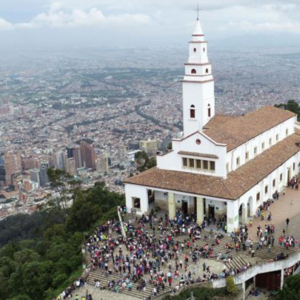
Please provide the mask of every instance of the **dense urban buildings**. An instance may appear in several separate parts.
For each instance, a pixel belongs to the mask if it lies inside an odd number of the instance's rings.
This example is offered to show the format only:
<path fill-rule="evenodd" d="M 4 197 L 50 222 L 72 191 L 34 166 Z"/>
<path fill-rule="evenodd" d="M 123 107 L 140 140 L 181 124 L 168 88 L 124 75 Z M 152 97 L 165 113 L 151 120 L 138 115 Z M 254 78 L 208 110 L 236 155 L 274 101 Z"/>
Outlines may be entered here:
<path fill-rule="evenodd" d="M 24 211 L 32 212 L 38 204 L 33 200 L 40 197 L 46 201 L 61 191 L 51 188 L 45 173 L 44 161 L 49 167 L 65 170 L 82 183 L 83 187 L 90 187 L 97 181 L 105 181 L 110 190 L 124 193 L 123 181 L 131 174 L 136 172 L 134 158 L 136 151 L 143 150 L 151 156 L 161 152 L 165 152 L 172 138 L 176 138 L 183 127 L 182 116 L 182 98 L 181 83 L 183 70 L 182 63 L 186 58 L 185 46 L 180 48 L 126 49 L 85 49 L 78 51 L 74 49 L 68 52 L 23 52 L 22 55 L 5 54 L 0 57 L 0 181 L 1 188 L 0 217 Z M 221 49 L 212 43 L 210 47 L 210 57 L 216 82 L 216 114 L 224 113 L 233 114 L 249 112 L 264 106 L 285 102 L 291 99 L 300 100 L 299 77 L 299 50 L 295 48 L 265 49 L 247 49 L 239 48 Z"/>

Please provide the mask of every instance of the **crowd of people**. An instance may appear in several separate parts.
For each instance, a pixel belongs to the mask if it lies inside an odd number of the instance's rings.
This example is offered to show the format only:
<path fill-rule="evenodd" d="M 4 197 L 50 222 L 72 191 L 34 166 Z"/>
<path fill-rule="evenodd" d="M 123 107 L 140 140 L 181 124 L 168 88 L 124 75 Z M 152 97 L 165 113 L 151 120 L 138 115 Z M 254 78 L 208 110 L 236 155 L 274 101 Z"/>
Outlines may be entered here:
<path fill-rule="evenodd" d="M 87 242 L 86 246 L 91 258 L 91 271 L 99 269 L 105 274 L 106 282 L 95 281 L 95 287 L 101 289 L 107 289 L 115 292 L 130 291 L 134 288 L 139 291 L 152 290 L 152 295 L 156 295 L 167 290 L 177 291 L 181 286 L 201 282 L 208 281 L 219 278 L 224 278 L 242 272 L 252 266 L 249 262 L 239 267 L 224 268 L 222 272 L 214 273 L 205 262 L 201 274 L 196 266 L 200 259 L 212 258 L 224 263 L 233 261 L 233 252 L 249 249 L 252 245 L 252 241 L 248 239 L 247 226 L 243 227 L 237 232 L 231 235 L 233 241 L 217 248 L 226 250 L 217 252 L 216 248 L 221 244 L 225 234 L 211 231 L 207 232 L 203 229 L 212 221 L 206 218 L 201 226 L 197 224 L 194 216 L 184 215 L 181 211 L 177 211 L 175 219 L 170 221 L 167 214 L 159 217 L 153 210 L 149 215 L 143 215 L 140 219 L 136 218 L 133 223 L 129 221 L 125 226 L 126 238 L 122 236 L 119 222 L 109 222 L 104 225 L 98 226 L 94 233 Z M 113 275 L 118 274 L 117 279 L 112 279 Z M 127 213 L 122 208 L 122 214 Z M 197 243 L 200 239 L 202 243 Z"/>
<path fill-rule="evenodd" d="M 298 243 L 300 242 L 293 237 L 294 236 L 289 236 L 281 235 L 278 239 L 279 244 L 281 247 L 285 247 L 287 250 L 291 247 L 296 247 Z"/>
<path fill-rule="evenodd" d="M 237 231 L 230 234 L 231 240 L 221 243 L 227 230 L 227 215 L 220 215 L 217 219 L 211 216 L 205 217 L 201 225 L 197 224 L 195 215 L 188 215 L 178 210 L 174 220 L 170 220 L 167 214 L 159 217 L 154 210 L 148 215 L 143 215 L 140 219 L 135 216 L 128 217 L 126 206 L 119 208 L 120 213 L 127 216 L 128 221 L 123 228 L 118 221 L 109 221 L 105 224 L 98 226 L 85 244 L 90 258 L 90 265 L 89 270 L 94 271 L 100 269 L 105 276 L 105 280 L 95 280 L 94 285 L 96 289 L 106 289 L 117 293 L 134 290 L 141 291 L 152 291 L 151 296 L 144 300 L 148 300 L 165 291 L 177 292 L 183 286 L 235 275 L 246 270 L 251 267 L 251 263 L 244 261 L 243 265 L 231 263 L 234 259 L 234 253 L 242 252 L 255 258 L 255 252 L 263 248 L 268 248 L 270 253 L 275 243 L 275 227 L 272 223 L 272 214 L 269 207 L 279 198 L 279 193 L 275 192 L 272 199 L 264 202 L 257 210 L 256 216 L 262 220 L 266 219 L 270 223 L 256 228 L 258 242 L 254 244 L 247 232 L 253 223 L 241 226 Z M 75 295 L 76 299 L 80 297 L 75 292 L 85 285 L 85 279 L 81 278 L 68 287 L 57 299 L 61 300 L 69 298 Z M 284 227 L 283 233 L 278 239 L 279 246 L 288 248 L 300 246 L 300 242 L 292 236 L 286 236 Z M 213 272 L 205 259 L 212 259 L 224 263 L 223 271 L 218 273 Z M 285 259 L 288 255 L 283 252 L 275 254 L 274 261 Z M 289 187 L 298 189 L 298 182 L 294 177 L 289 183 Z M 216 231 L 204 231 L 208 226 L 214 227 Z M 87 294 L 83 300 L 92 300 L 92 296 Z M 199 270 L 199 262 L 201 258 L 202 270 Z M 286 219 L 286 226 L 288 227 L 290 220 Z"/>
<path fill-rule="evenodd" d="M 294 177 L 289 181 L 288 182 L 288 187 L 292 187 L 290 188 L 294 189 L 298 190 L 299 186 L 298 180 Z"/>
<path fill-rule="evenodd" d="M 78 291 L 80 289 L 85 286 L 86 286 L 86 280 L 85 280 L 88 274 L 84 274 L 87 275 L 80 278 L 75 281 L 67 288 L 62 292 L 61 292 L 59 296 L 55 298 L 52 299 L 55 300 L 59 300 L 70 299 L 74 296 L 75 300 L 93 300 L 93 299 L 92 295 L 87 292 L 89 291 L 87 291 L 85 296 L 79 296 Z"/>
<path fill-rule="evenodd" d="M 97 227 L 91 237 L 87 240 L 85 245 L 90 257 L 90 270 L 95 271 L 100 269 L 105 276 L 106 280 L 95 280 L 94 284 L 96 288 L 105 289 L 119 293 L 125 290 L 152 291 L 152 296 L 155 296 L 166 290 L 176 292 L 183 286 L 238 274 L 251 267 L 251 263 L 244 261 L 244 265 L 231 264 L 234 258 L 234 252 L 243 252 L 253 257 L 259 249 L 266 247 L 270 250 L 275 244 L 275 227 L 272 223 L 257 227 L 258 243 L 254 244 L 248 235 L 248 225 L 243 225 L 237 231 L 230 234 L 231 241 L 221 244 L 225 234 L 219 232 L 222 228 L 226 233 L 226 216 L 220 216 L 218 220 L 211 217 L 205 217 L 202 224 L 198 225 L 194 215 L 188 215 L 178 210 L 174 220 L 170 220 L 167 214 L 160 216 L 154 211 L 139 218 L 135 216 L 128 218 L 128 222 L 122 227 L 119 221 L 110 221 Z M 200 260 L 213 259 L 224 263 L 223 272 L 215 273 L 203 262 L 202 273 L 197 266 Z M 278 241 L 280 246 L 288 248 L 295 247 L 299 242 L 292 236 L 285 236 L 284 232 Z M 268 208 L 275 200 L 268 200 L 257 209 L 257 216 L 264 219 L 264 212 L 268 211 L 267 220 L 272 222 L 272 215 Z M 76 291 L 77 283 L 75 283 L 60 295 L 61 299 L 66 299 Z M 280 260 L 287 257 L 283 252 L 277 254 L 274 260 Z M 217 230 L 208 232 L 203 230 L 210 225 L 215 225 Z M 126 207 L 121 207 L 120 212 L 123 216 L 127 214 Z M 79 279 L 79 287 L 84 284 L 84 280 Z M 274 199 L 278 199 L 279 195 L 274 195 Z M 121 233 L 125 232 L 125 236 Z"/>
<path fill-rule="evenodd" d="M 266 213 L 267 211 L 267 216 L 268 221 L 271 221 L 272 217 L 271 211 L 270 213 L 269 210 L 272 203 L 274 203 L 274 201 L 273 199 L 278 199 L 279 198 L 279 194 L 276 192 L 275 194 L 274 192 L 273 198 L 268 200 L 264 202 L 257 208 L 256 215 L 258 217 L 262 220 L 264 220 L 266 217 L 265 211 Z"/>

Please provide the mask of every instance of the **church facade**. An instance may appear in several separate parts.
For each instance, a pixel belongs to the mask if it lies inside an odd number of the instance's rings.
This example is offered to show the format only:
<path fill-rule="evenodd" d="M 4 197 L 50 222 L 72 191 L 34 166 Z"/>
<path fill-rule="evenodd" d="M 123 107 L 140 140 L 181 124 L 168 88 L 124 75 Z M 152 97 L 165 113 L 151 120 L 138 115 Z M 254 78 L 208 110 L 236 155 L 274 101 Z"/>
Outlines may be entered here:
<path fill-rule="evenodd" d="M 198 224 L 202 224 L 205 216 L 214 219 L 222 218 L 226 220 L 228 232 L 234 231 L 241 224 L 248 223 L 248 218 L 253 216 L 261 204 L 271 198 L 275 192 L 281 192 L 290 180 L 299 173 L 300 151 L 300 132 L 295 128 L 297 119 L 296 115 L 291 112 L 269 106 L 264 107 L 248 114 L 239 116 L 215 115 L 214 80 L 207 53 L 207 43 L 198 19 L 189 46 L 189 58 L 185 66 L 185 73 L 183 81 L 183 118 L 184 130 L 181 137 L 172 141 L 172 151 L 157 157 L 157 167 L 150 169 L 129 179 L 125 182 L 126 204 L 129 213 L 133 208 L 140 214 L 148 214 L 155 206 L 168 212 L 170 220 L 174 218 L 178 209 L 182 209 L 186 213 L 195 214 Z"/>

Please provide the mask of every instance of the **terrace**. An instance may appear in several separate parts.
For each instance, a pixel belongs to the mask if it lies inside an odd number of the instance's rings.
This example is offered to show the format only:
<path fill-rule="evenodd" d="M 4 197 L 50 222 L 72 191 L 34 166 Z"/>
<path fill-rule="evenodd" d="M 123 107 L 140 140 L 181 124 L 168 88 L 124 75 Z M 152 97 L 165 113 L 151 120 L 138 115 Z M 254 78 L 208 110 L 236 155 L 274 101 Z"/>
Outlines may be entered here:
<path fill-rule="evenodd" d="M 258 272 L 265 269 L 269 272 L 280 272 L 276 271 L 279 265 L 284 278 L 284 277 L 293 273 L 298 265 L 299 248 L 298 248 L 300 236 L 298 232 L 298 224 L 300 224 L 300 206 L 299 191 L 287 188 L 284 195 L 280 195 L 279 199 L 274 201 L 269 208 L 268 212 L 272 212 L 272 220 L 268 222 L 266 219 L 267 212 L 263 221 L 259 217 L 254 217 L 252 224 L 248 231 L 248 236 L 253 242 L 252 248 L 247 247 L 238 251 L 228 249 L 228 245 L 234 246 L 232 237 L 220 231 L 218 236 L 225 235 L 220 239 L 220 243 L 216 244 L 217 231 L 210 232 L 210 228 L 206 228 L 201 234 L 201 238 L 194 240 L 186 233 L 181 233 L 173 237 L 174 243 L 185 244 L 179 252 L 178 260 L 183 262 L 187 255 L 189 258 L 185 273 L 184 268 L 179 268 L 179 278 L 173 275 L 176 268 L 176 262 L 174 258 L 165 263 L 160 269 L 166 274 L 171 267 L 173 280 L 171 288 L 166 284 L 165 289 L 158 294 L 157 297 L 173 292 L 177 289 L 181 289 L 180 282 L 181 275 L 191 272 L 193 279 L 196 283 L 199 278 L 203 279 L 207 272 L 203 270 L 203 263 L 209 268 L 211 273 L 217 276 L 212 283 L 214 287 L 224 286 L 224 269 L 228 272 L 234 269 L 236 284 L 242 284 L 245 288 L 245 281 L 258 277 Z M 138 282 L 134 282 L 131 291 L 126 288 L 118 290 L 118 293 L 111 291 L 107 289 L 103 290 L 94 287 L 96 281 L 100 281 L 102 287 L 106 286 L 108 282 L 113 280 L 117 282 L 123 278 L 122 274 L 114 272 L 110 274 L 100 269 L 96 269 L 95 271 L 91 271 L 87 279 L 88 286 L 84 288 L 84 294 L 87 288 L 91 294 L 105 299 L 109 296 L 112 299 L 147 299 L 150 295 L 153 300 L 153 286 L 151 283 L 151 277 L 148 273 L 143 276 L 147 283 L 145 288 L 139 291 L 137 289 Z M 268 246 L 258 247 L 258 239 L 256 233 L 258 225 L 264 228 L 264 226 L 272 223 L 275 227 L 275 246 L 269 248 Z M 146 234 L 153 234 L 158 240 L 166 238 L 163 234 L 167 227 L 162 229 L 159 219 L 166 213 L 162 211 L 157 213 L 157 219 L 154 225 L 156 234 L 147 222 L 143 229 Z M 126 214 L 122 216 L 127 233 L 127 238 L 130 239 L 130 228 L 137 228 L 140 218 L 133 214 Z M 278 239 L 282 234 L 282 229 L 285 229 L 285 235 L 294 236 L 296 240 L 296 247 L 280 247 L 278 243 Z M 207 244 L 212 250 L 205 258 L 201 254 L 196 261 L 192 261 L 194 248 L 203 249 Z M 124 255 L 131 255 L 123 243 L 120 247 Z M 111 261 L 108 266 L 114 271 L 114 266 Z M 278 262 L 279 254 L 288 259 L 281 259 Z M 286 218 L 290 219 L 289 226 L 286 226 Z M 190 241 L 191 245 L 187 247 L 187 241 Z M 254 257 L 250 251 L 254 248 Z M 115 250 L 115 254 L 119 251 Z M 115 233 L 112 234 L 116 237 Z"/>

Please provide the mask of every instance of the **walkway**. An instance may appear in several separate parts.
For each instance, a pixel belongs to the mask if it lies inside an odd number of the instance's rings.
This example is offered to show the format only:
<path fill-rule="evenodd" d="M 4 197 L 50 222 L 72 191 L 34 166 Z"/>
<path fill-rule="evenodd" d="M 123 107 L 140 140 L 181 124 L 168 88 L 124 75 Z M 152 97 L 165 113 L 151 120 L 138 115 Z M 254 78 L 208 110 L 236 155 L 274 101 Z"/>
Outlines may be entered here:
<path fill-rule="evenodd" d="M 226 268 L 228 269 L 232 268 L 237 269 L 250 262 L 253 266 L 258 262 L 265 262 L 274 259 L 278 253 L 283 252 L 289 255 L 299 249 L 295 248 L 291 248 L 288 250 L 278 247 L 278 238 L 282 233 L 282 229 L 286 227 L 286 234 L 299 238 L 300 234 L 298 223 L 300 225 L 300 191 L 286 189 L 286 196 L 282 196 L 271 205 L 270 210 L 272 212 L 273 218 L 271 222 L 265 220 L 261 221 L 256 217 L 253 222 L 253 227 L 249 229 L 249 237 L 256 241 L 257 239 L 256 232 L 257 226 L 264 226 L 271 223 L 275 225 L 275 232 L 276 246 L 271 249 L 270 253 L 266 246 L 262 249 L 255 251 L 255 257 L 253 258 L 249 255 L 248 251 L 242 252 L 231 251 L 234 260 L 225 263 L 214 258 L 210 259 L 206 259 L 200 258 L 195 265 L 191 260 L 191 254 L 190 250 L 186 249 L 180 254 L 182 260 L 185 253 L 188 254 L 190 259 L 188 270 L 199 276 L 203 276 L 202 264 L 205 262 L 206 266 L 210 266 L 212 273 L 219 274 Z M 106 299 L 115 300 L 126 300 L 147 297 L 152 294 L 152 285 L 148 284 L 146 291 L 138 292 L 134 284 L 132 292 L 126 291 L 119 293 L 115 293 L 110 291 L 97 289 L 93 286 L 96 279 L 101 281 L 102 286 L 106 286 L 108 281 L 121 279 L 121 275 L 115 274 L 105 277 L 104 272 L 100 270 L 91 273 L 88 279 L 88 285 L 80 291 L 79 295 L 85 295 L 87 288 L 95 300 L 102 300 Z M 226 236 L 221 240 L 221 244 L 213 247 L 216 254 L 221 253 L 226 253 L 225 244 L 233 242 L 230 237 Z M 214 239 L 210 238 L 205 241 L 203 239 L 196 242 L 200 247 L 207 243 L 212 245 Z M 178 241 L 184 242 L 188 239 L 187 235 L 174 238 Z M 290 224 L 287 229 L 285 223 L 286 218 L 290 218 Z M 178 279 L 173 279 L 172 288 L 178 284 Z M 122 246 L 124 255 L 127 252 L 124 246 Z M 145 279 L 149 281 L 149 275 L 145 275 Z M 175 265 L 172 261 L 172 269 L 175 270 Z M 166 267 L 161 269 L 166 272 Z M 166 287 L 166 291 L 170 289 Z M 157 234 L 160 231 L 156 230 Z M 127 218 L 131 216 L 127 215 Z"/>
<path fill-rule="evenodd" d="M 80 300 L 82 299 L 81 297 L 86 295 L 87 290 L 88 292 L 88 293 L 92 295 L 93 299 L 94 300 L 133 300 L 134 298 L 130 296 L 119 293 L 115 293 L 105 290 L 100 290 L 93 287 L 94 286 L 87 285 L 86 287 L 82 287 L 82 288 L 76 291 L 71 299 L 74 300 L 76 300 L 76 295 L 78 295 Z"/>
<path fill-rule="evenodd" d="M 275 224 L 275 242 L 278 246 L 278 239 L 280 235 L 281 235 L 284 227 L 286 231 L 286 235 L 293 235 L 296 239 L 300 239 L 300 190 L 294 190 L 290 188 L 286 188 L 286 192 L 285 196 L 280 195 L 279 199 L 274 202 L 270 207 L 270 211 L 272 214 L 272 219 L 270 222 L 266 220 L 267 212 L 264 212 L 265 220 L 261 222 L 260 218 L 254 218 L 253 223 L 253 227 L 249 229 L 249 237 L 254 240 L 257 240 L 256 232 L 259 225 L 263 228 L 268 224 Z M 286 220 L 288 217 L 290 219 L 290 223 L 288 227 L 286 225 Z"/>

